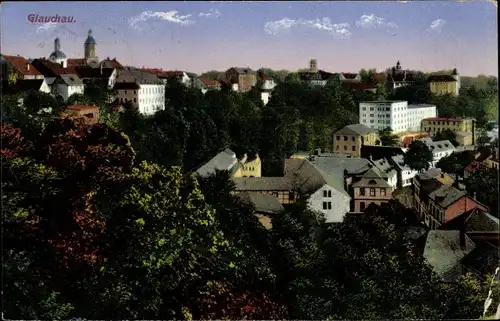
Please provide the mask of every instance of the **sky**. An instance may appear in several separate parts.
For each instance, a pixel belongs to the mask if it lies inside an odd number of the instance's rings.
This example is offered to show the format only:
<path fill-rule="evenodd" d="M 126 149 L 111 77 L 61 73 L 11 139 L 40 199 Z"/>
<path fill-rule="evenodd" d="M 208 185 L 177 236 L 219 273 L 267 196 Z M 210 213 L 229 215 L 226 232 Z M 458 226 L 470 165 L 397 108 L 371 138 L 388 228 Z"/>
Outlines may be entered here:
<path fill-rule="evenodd" d="M 498 76 L 497 7 L 491 0 L 461 1 L 421 1 L 320 2 L 220 2 L 216 1 L 150 2 L 3 2 L 1 9 L 1 54 L 19 55 L 29 58 L 48 57 L 53 50 L 55 37 L 60 37 L 62 51 L 70 58 L 83 58 L 85 39 L 90 28 L 97 43 L 97 51 L 100 58 L 116 58 L 124 65 L 171 70 L 181 70 L 199 73 L 210 70 L 225 70 L 232 67 L 268 68 L 294 70 L 308 67 L 309 58 L 317 58 L 319 69 L 331 72 L 356 72 L 363 68 L 375 68 L 381 71 L 393 66 L 399 60 L 404 69 L 427 71 L 457 68 L 460 74 L 471 76 L 482 74 Z M 41 17 L 65 16 L 74 18 L 72 23 L 40 23 L 28 21 L 31 14 Z"/>

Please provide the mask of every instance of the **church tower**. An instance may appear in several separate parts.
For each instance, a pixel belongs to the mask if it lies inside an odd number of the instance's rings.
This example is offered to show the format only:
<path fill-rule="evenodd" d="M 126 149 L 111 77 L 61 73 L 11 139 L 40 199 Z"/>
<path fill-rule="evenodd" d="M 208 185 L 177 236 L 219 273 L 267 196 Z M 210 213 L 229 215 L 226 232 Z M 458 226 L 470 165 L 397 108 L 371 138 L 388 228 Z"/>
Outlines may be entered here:
<path fill-rule="evenodd" d="M 98 59 L 96 47 L 96 42 L 92 35 L 92 31 L 91 28 L 88 32 L 88 36 L 84 44 L 84 57 L 87 61 L 87 63 L 94 62 L 98 62 Z"/>
<path fill-rule="evenodd" d="M 49 56 L 49 60 L 61 65 L 62 67 L 66 68 L 67 66 L 67 57 L 61 50 L 60 38 L 56 38 L 54 42 L 54 52 Z"/>
<path fill-rule="evenodd" d="M 316 73 L 318 71 L 317 66 L 317 59 L 313 58 L 311 60 L 310 58 L 310 63 L 309 68 L 310 72 Z"/>

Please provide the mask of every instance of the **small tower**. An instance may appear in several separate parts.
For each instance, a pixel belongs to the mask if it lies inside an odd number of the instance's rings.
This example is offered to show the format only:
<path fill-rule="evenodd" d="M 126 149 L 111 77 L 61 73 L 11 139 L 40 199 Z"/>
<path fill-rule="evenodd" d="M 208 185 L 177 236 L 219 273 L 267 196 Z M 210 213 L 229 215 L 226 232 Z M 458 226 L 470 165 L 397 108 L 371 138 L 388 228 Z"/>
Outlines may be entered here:
<path fill-rule="evenodd" d="M 317 59 L 313 58 L 311 59 L 310 60 L 309 68 L 310 72 L 314 72 L 314 73 L 318 71 L 317 66 Z"/>
<path fill-rule="evenodd" d="M 66 68 L 67 66 L 67 57 L 61 50 L 60 38 L 56 38 L 54 42 L 54 52 L 49 56 L 49 60 L 61 65 L 62 67 Z"/>
<path fill-rule="evenodd" d="M 460 75 L 458 73 L 456 68 L 454 68 L 451 76 L 455 79 L 457 83 L 456 86 L 456 90 L 455 95 L 457 95 L 458 97 L 459 94 L 461 83 Z"/>
<path fill-rule="evenodd" d="M 96 42 L 93 36 L 92 35 L 92 31 L 93 30 L 89 29 L 88 34 L 88 36 L 85 41 L 84 46 L 84 57 L 87 61 L 87 63 L 89 63 L 93 61 L 98 61 L 98 59 L 96 47 Z"/>
<path fill-rule="evenodd" d="M 400 61 L 397 61 L 396 68 L 396 70 L 401 70 L 401 66 Z"/>

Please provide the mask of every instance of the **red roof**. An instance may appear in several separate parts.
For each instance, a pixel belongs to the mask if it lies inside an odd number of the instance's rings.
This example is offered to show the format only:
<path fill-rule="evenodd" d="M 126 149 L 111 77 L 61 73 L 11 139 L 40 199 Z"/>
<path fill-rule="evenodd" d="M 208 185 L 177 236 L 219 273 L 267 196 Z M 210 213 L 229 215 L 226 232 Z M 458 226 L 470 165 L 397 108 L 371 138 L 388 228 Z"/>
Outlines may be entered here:
<path fill-rule="evenodd" d="M 62 67 L 61 65 L 46 59 L 42 58 L 43 59 L 35 59 L 33 63 L 34 63 L 41 72 L 46 76 L 46 72 L 48 71 L 54 75 L 55 76 L 67 74 L 78 74 L 74 66 L 73 67 L 69 66 L 66 68 Z"/>
<path fill-rule="evenodd" d="M 23 57 L 19 56 L 14 56 L 2 55 L 3 58 L 7 61 L 13 66 L 14 66 L 17 71 L 25 76 L 41 76 L 41 73 L 32 65 L 31 65 L 29 61 Z"/>
<path fill-rule="evenodd" d="M 67 66 L 71 67 L 78 66 L 83 66 L 87 65 L 87 60 L 84 58 L 74 58 L 72 59 L 67 59 Z"/>
<path fill-rule="evenodd" d="M 455 116 L 451 117 L 436 117 L 426 118 L 422 120 L 435 121 L 462 121 L 463 119 L 462 117 L 458 117 Z"/>
<path fill-rule="evenodd" d="M 481 167 L 481 163 L 477 161 L 473 160 L 468 166 L 466 166 L 464 170 L 467 172 L 472 173 L 474 172 Z"/>
<path fill-rule="evenodd" d="M 96 110 L 99 108 L 95 106 L 77 105 L 70 105 L 72 106 L 68 106 L 64 109 L 68 110 L 77 111 L 92 110 Z"/>
<path fill-rule="evenodd" d="M 181 77 L 185 74 L 184 73 L 183 71 L 164 71 L 164 73 L 166 76 L 167 77 Z"/>
<path fill-rule="evenodd" d="M 199 77 L 199 79 L 204 85 L 209 86 L 218 86 L 219 84 L 219 82 L 214 80 L 209 79 L 204 77 Z"/>
<path fill-rule="evenodd" d="M 122 69 L 123 67 L 123 65 L 119 62 L 115 59 L 117 58 L 110 59 L 108 56 L 103 62 L 105 62 L 108 66 L 109 68 Z"/>

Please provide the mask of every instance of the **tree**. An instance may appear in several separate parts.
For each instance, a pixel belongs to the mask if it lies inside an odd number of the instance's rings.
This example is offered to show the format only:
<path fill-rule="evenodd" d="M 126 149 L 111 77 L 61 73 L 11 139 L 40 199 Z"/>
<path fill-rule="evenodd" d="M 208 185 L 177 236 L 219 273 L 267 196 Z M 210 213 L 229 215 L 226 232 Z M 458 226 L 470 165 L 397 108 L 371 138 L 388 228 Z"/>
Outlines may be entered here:
<path fill-rule="evenodd" d="M 481 131 L 479 137 L 476 138 L 476 145 L 480 148 L 482 148 L 490 144 L 492 140 L 492 139 L 485 131 Z"/>
<path fill-rule="evenodd" d="M 443 172 L 450 173 L 457 175 L 463 176 L 464 170 L 466 166 L 470 164 L 470 163 L 474 158 L 472 154 L 466 151 L 459 153 L 455 152 L 450 155 L 446 157 L 441 158 L 436 165 L 437 168 L 440 168 Z"/>
<path fill-rule="evenodd" d="M 440 141 L 447 140 L 451 142 L 456 148 L 459 144 L 456 140 L 456 135 L 453 131 L 449 129 L 445 129 L 445 130 L 439 132 L 434 135 L 433 140 L 436 141 Z"/>
<path fill-rule="evenodd" d="M 498 207 L 498 171 L 494 169 L 484 168 L 478 170 L 472 175 L 465 179 L 464 183 L 469 194 L 474 196 L 478 201 L 483 203 L 490 208 L 490 213 L 495 216 L 499 218 Z"/>
<path fill-rule="evenodd" d="M 432 152 L 429 148 L 424 142 L 416 140 L 411 143 L 407 151 L 404 155 L 404 163 L 414 170 L 421 171 L 430 167 L 430 164 L 433 160 L 433 156 Z"/>
<path fill-rule="evenodd" d="M 398 136 L 392 134 L 392 129 L 388 127 L 379 131 L 379 141 L 380 145 L 385 146 L 397 146 L 400 144 L 400 140 Z"/>
<path fill-rule="evenodd" d="M 67 101 L 67 105 L 87 105 L 85 106 L 93 105 L 90 97 L 82 93 L 75 93 L 70 96 Z"/>

